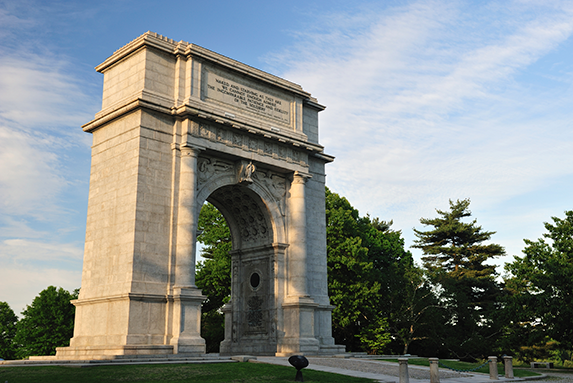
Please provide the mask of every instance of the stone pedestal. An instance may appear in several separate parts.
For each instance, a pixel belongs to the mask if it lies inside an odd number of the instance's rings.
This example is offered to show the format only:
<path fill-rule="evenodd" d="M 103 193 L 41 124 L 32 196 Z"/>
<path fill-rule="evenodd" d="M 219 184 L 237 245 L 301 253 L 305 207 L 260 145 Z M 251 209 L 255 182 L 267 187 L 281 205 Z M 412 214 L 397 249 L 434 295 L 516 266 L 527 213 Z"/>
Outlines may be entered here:
<path fill-rule="evenodd" d="M 173 315 L 174 321 L 173 332 L 174 336 L 171 338 L 170 343 L 173 347 L 173 353 L 178 354 L 193 354 L 198 355 L 205 354 L 206 350 L 205 340 L 200 336 L 201 322 L 201 304 L 206 298 L 206 296 L 201 295 L 201 291 L 195 288 L 176 288 L 173 295 Z"/>
<path fill-rule="evenodd" d="M 514 377 L 512 359 L 514 359 L 510 356 L 503 356 L 504 364 L 504 366 L 505 378 L 509 379 L 513 379 Z"/>
<path fill-rule="evenodd" d="M 438 383 L 440 382 L 439 373 L 439 359 L 437 358 L 429 358 L 430 368 L 430 382 L 433 383 Z"/>
<path fill-rule="evenodd" d="M 315 310 L 319 305 L 309 298 L 298 298 L 283 303 L 284 331 L 284 337 L 280 339 L 276 355 L 279 356 L 287 356 L 296 354 L 303 355 L 314 355 L 319 353 L 320 347 L 320 341 L 315 337 L 314 318 Z"/>
<path fill-rule="evenodd" d="M 399 382 L 402 383 L 409 383 L 408 359 L 409 358 L 398 358 L 399 364 Z"/>
<path fill-rule="evenodd" d="M 490 356 L 488 357 L 489 369 L 489 379 L 492 380 L 497 380 L 499 379 L 498 375 L 497 362 L 497 357 L 495 356 Z"/>

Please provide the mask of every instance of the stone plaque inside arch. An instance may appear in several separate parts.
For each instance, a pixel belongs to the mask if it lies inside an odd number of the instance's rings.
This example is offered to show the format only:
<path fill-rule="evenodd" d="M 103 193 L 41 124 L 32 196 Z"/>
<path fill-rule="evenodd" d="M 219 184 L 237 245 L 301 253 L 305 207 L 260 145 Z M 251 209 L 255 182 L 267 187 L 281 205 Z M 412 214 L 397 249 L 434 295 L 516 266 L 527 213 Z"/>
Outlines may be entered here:
<path fill-rule="evenodd" d="M 335 345 L 331 333 L 331 310 L 327 289 L 324 165 L 333 160 L 318 142 L 318 113 L 325 108 L 298 85 L 190 43 L 179 42 L 148 32 L 121 48 L 95 69 L 104 75 L 102 110 L 82 128 L 93 135 L 91 174 L 82 284 L 79 299 L 75 301 L 76 315 L 74 334 L 69 347 L 57 348 L 57 359 L 86 359 L 132 355 L 204 354 L 206 342 L 200 337 L 201 304 L 205 298 L 195 284 L 195 248 L 198 214 L 205 200 L 213 203 L 226 218 L 232 234 L 232 297 L 222 310 L 225 314 L 225 338 L 221 345 L 221 354 L 287 355 L 341 353 L 345 348 Z"/>

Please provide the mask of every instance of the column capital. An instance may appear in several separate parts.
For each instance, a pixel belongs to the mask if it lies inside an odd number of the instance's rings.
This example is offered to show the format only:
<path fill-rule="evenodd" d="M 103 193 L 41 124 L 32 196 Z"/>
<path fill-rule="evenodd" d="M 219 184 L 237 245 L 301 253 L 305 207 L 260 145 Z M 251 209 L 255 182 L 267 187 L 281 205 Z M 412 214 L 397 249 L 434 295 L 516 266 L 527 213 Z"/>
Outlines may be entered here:
<path fill-rule="evenodd" d="M 192 156 L 197 157 L 204 148 L 186 143 L 180 145 L 180 150 L 182 155 L 188 156 Z"/>
<path fill-rule="evenodd" d="M 293 178 L 292 183 L 297 184 L 305 184 L 312 176 L 311 174 L 298 171 L 295 171 L 293 174 Z"/>

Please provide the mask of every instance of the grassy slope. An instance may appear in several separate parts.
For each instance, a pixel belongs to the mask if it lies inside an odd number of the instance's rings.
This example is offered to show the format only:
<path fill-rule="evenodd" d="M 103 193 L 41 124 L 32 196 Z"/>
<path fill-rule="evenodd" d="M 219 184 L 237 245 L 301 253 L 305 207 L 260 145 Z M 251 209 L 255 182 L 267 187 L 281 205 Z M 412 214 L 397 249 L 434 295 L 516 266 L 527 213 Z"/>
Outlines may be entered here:
<path fill-rule="evenodd" d="M 157 382 L 241 383 L 260 382 L 290 382 L 294 381 L 296 370 L 291 367 L 287 367 L 263 364 L 243 363 L 218 363 L 214 364 L 182 364 L 97 366 L 85 368 L 63 367 L 0 367 L 0 382 L 17 383 L 75 383 L 93 383 L 136 382 L 140 383 Z M 309 370 L 303 370 L 304 382 L 353 383 L 372 383 L 372 380 Z"/>

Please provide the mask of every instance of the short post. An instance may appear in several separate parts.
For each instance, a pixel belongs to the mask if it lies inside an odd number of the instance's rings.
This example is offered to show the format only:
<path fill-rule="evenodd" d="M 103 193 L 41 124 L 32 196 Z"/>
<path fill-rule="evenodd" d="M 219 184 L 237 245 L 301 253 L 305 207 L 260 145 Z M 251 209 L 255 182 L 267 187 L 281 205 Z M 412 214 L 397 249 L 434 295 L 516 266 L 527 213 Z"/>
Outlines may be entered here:
<path fill-rule="evenodd" d="M 295 381 L 298 382 L 304 382 L 303 376 L 301 370 L 309 365 L 309 362 L 307 358 L 302 355 L 294 355 L 290 357 L 289 357 L 288 361 L 291 365 L 297 369 L 297 372 L 295 377 Z"/>
<path fill-rule="evenodd" d="M 498 380 L 497 358 L 496 356 L 490 356 L 488 357 L 489 365 L 489 379 L 492 380 Z"/>
<path fill-rule="evenodd" d="M 514 378 L 512 360 L 512 356 L 503 355 L 504 363 L 505 378 L 512 379 Z"/>
<path fill-rule="evenodd" d="M 409 383 L 408 361 L 408 358 L 398 358 L 399 364 L 399 382 L 402 383 Z"/>
<path fill-rule="evenodd" d="M 439 375 L 439 359 L 437 358 L 429 358 L 430 368 L 430 383 L 438 383 L 440 382 Z"/>

